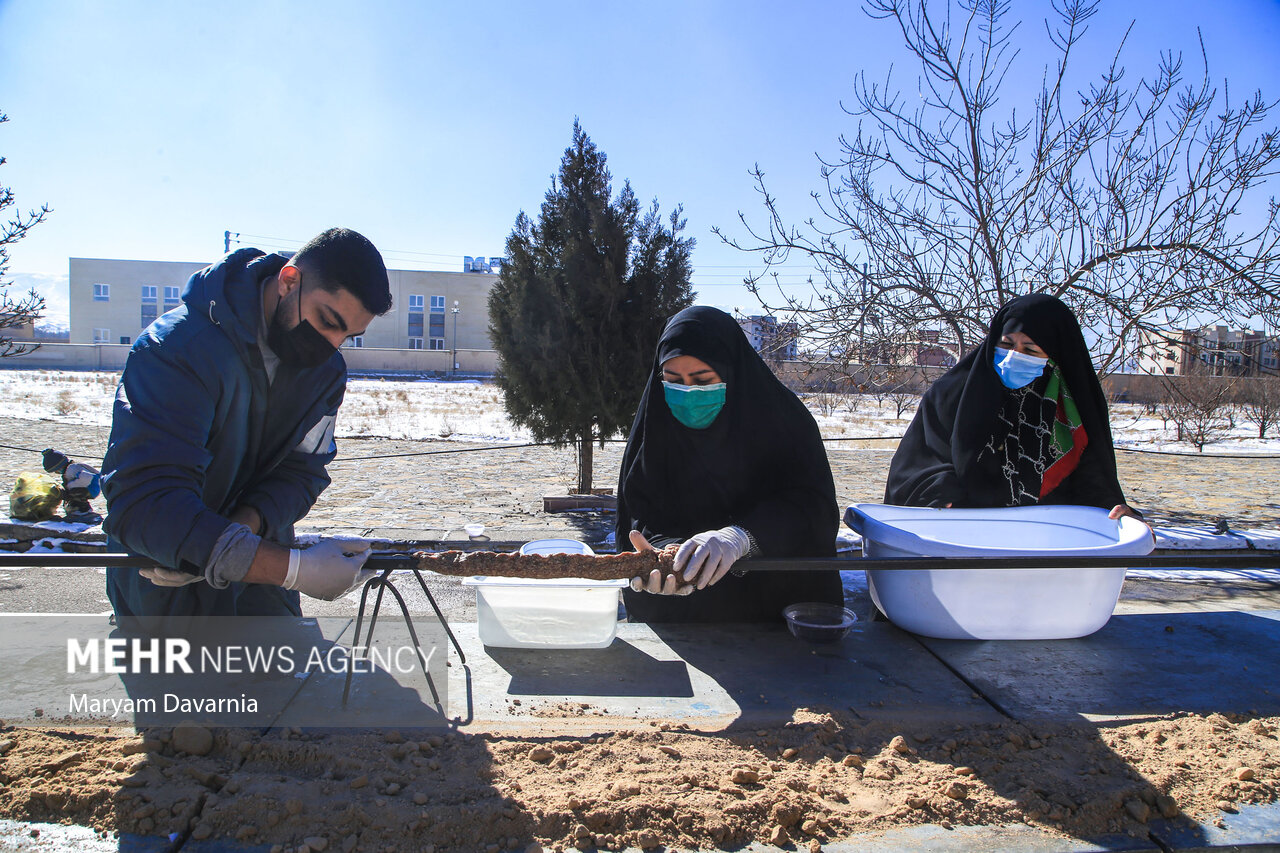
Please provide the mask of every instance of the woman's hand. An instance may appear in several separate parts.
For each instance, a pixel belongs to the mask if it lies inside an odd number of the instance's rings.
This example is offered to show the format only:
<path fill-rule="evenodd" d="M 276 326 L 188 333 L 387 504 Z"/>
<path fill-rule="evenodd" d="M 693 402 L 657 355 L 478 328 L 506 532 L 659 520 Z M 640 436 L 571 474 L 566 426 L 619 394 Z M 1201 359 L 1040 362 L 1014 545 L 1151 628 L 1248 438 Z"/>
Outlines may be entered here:
<path fill-rule="evenodd" d="M 1118 519 L 1124 516 L 1135 518 L 1136 520 L 1143 521 L 1142 516 L 1126 504 L 1120 504 L 1113 507 L 1109 514 L 1109 519 Z"/>
<path fill-rule="evenodd" d="M 661 570 L 655 569 L 650 572 L 647 578 L 640 576 L 631 579 L 630 584 L 632 590 L 664 595 L 688 595 L 694 590 L 693 586 L 689 584 L 677 584 L 676 573 L 668 574 L 664 580 Z M 635 551 L 640 552 L 648 551 L 652 552 L 657 550 L 651 545 L 640 531 L 632 530 L 628 536 Z"/>
<path fill-rule="evenodd" d="M 699 590 L 716 583 L 727 574 L 737 560 L 746 557 L 750 550 L 750 541 L 745 531 L 733 526 L 697 534 L 682 544 L 676 554 L 674 571 Z"/>

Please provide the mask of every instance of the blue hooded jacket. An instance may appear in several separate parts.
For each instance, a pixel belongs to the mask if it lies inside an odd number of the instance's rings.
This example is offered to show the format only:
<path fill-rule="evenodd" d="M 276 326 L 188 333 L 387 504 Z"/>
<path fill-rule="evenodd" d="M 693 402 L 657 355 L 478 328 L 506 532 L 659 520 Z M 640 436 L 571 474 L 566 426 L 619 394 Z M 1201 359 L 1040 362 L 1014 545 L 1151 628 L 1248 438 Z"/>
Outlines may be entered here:
<path fill-rule="evenodd" d="M 271 383 L 257 342 L 262 315 L 262 282 L 287 264 L 287 257 L 246 247 L 190 277 L 183 295 L 183 305 L 161 316 L 146 329 L 133 345 L 116 394 L 111 432 L 101 474 L 107 509 L 104 531 L 128 552 L 149 557 L 168 567 L 201 574 L 235 507 L 249 504 L 262 515 L 262 537 L 289 545 L 293 524 L 305 515 L 330 481 L 325 466 L 335 457 L 334 421 L 345 392 L 346 366 L 339 352 L 318 367 L 300 369 L 281 362 Z"/>

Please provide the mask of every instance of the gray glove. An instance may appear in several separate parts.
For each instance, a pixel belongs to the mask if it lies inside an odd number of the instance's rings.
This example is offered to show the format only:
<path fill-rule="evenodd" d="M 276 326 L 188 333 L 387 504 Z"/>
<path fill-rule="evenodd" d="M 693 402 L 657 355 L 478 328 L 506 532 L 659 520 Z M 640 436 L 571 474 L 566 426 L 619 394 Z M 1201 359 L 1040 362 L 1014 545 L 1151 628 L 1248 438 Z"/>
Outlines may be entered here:
<path fill-rule="evenodd" d="M 703 589 L 718 582 L 731 568 L 736 561 L 748 556 L 752 549 L 752 540 L 745 529 L 735 526 L 729 526 L 721 529 L 700 533 L 681 544 L 675 558 L 674 571 L 697 589 Z"/>
<path fill-rule="evenodd" d="M 297 590 L 311 597 L 324 600 L 335 600 L 377 572 L 361 569 L 371 553 L 370 544 L 361 540 L 326 539 L 304 550 L 295 548 L 290 551 L 288 572 L 283 587 L 290 590 Z"/>
<path fill-rule="evenodd" d="M 139 570 L 140 575 L 147 578 L 154 584 L 158 586 L 174 588 L 200 582 L 205 580 L 204 575 L 197 575 L 185 572 L 157 567 L 152 568 L 144 568 Z"/>

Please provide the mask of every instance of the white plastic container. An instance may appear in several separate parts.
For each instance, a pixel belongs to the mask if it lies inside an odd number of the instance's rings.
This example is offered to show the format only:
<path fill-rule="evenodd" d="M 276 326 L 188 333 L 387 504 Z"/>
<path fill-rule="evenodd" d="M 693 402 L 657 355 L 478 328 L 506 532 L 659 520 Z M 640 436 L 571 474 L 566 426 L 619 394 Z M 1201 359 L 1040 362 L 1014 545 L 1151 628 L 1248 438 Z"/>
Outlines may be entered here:
<path fill-rule="evenodd" d="M 1125 568 L 1080 568 L 1064 569 L 1000 568 L 964 570 L 867 570 L 868 585 L 873 601 L 894 624 L 914 633 L 942 639 L 1059 639 L 1085 636 L 1099 630 L 1111 617 L 1123 585 Z M 941 509 L 860 504 L 848 507 L 844 522 L 864 537 L 863 556 L 870 558 L 914 557 L 1105 557 L 1146 555 L 1154 548 L 1154 536 L 1145 524 L 1132 518 L 1110 519 L 1106 510 L 1080 506 L 1041 506 L 983 509 Z"/>
<path fill-rule="evenodd" d="M 504 648 L 579 649 L 608 647 L 616 637 L 619 595 L 628 580 L 548 579 L 473 576 L 463 580 L 463 584 L 476 588 L 478 637 L 485 646 Z M 528 543 L 519 550 L 521 554 L 595 553 L 584 543 L 567 539 L 547 539 Z"/>

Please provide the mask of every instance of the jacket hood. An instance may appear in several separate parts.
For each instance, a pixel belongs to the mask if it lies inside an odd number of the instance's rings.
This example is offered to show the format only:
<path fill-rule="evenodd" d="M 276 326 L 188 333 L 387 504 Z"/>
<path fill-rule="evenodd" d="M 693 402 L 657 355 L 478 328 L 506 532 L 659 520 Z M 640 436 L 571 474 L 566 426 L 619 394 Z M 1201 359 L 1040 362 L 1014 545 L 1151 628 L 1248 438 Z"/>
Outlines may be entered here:
<path fill-rule="evenodd" d="M 255 248 L 243 248 L 228 255 L 216 263 L 192 275 L 181 296 L 191 316 L 204 318 L 221 329 L 232 340 L 248 345 L 256 345 L 262 309 L 260 282 L 263 278 L 276 275 L 289 259 L 278 253 L 266 254 Z"/>

